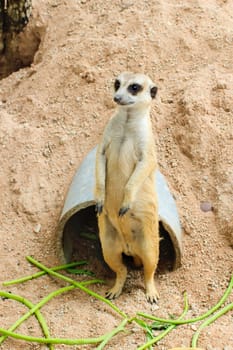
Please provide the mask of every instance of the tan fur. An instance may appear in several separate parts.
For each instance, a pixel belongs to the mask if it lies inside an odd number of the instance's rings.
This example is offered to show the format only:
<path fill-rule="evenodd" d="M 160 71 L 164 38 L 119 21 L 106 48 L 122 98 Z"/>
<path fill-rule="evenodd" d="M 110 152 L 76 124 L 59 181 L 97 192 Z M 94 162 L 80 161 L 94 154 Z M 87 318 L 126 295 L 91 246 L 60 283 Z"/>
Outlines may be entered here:
<path fill-rule="evenodd" d="M 147 301 L 157 302 L 158 295 L 154 281 L 154 274 L 158 263 L 159 251 L 158 213 L 156 192 L 154 186 L 154 177 L 156 166 L 156 153 L 150 118 L 150 104 L 154 96 L 151 92 L 154 85 L 148 77 L 142 74 L 122 73 L 117 80 L 121 85 L 116 90 L 114 98 L 118 103 L 118 107 L 115 113 L 106 126 L 102 140 L 98 147 L 96 161 L 96 186 L 95 190 L 100 238 L 105 261 L 116 274 L 115 286 L 107 292 L 107 297 L 111 299 L 120 295 L 126 279 L 127 269 L 122 260 L 122 252 L 133 257 L 136 266 L 144 265 L 144 272 Z M 141 90 L 135 94 L 129 89 L 136 84 L 141 85 Z"/>

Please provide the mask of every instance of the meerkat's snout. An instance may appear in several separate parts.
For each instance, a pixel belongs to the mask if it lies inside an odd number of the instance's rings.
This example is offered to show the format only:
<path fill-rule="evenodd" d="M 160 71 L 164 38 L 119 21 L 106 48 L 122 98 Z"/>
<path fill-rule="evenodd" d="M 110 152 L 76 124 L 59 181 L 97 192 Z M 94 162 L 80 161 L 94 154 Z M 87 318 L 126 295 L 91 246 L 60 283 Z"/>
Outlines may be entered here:
<path fill-rule="evenodd" d="M 114 97 L 114 101 L 119 104 L 121 104 L 122 100 L 122 97 L 118 95 L 115 95 Z"/>

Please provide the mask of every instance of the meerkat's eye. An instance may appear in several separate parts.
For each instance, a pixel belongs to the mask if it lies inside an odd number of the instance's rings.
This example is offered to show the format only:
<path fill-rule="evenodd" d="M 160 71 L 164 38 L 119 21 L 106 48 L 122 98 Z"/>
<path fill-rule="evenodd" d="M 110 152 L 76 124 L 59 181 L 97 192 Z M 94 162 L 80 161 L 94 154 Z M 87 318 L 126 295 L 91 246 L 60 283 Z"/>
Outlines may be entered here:
<path fill-rule="evenodd" d="M 158 88 L 155 86 L 153 86 L 150 91 L 150 92 L 152 99 L 154 99 L 157 93 Z"/>
<path fill-rule="evenodd" d="M 139 84 L 136 83 L 129 85 L 128 90 L 132 95 L 135 95 L 143 89 L 143 87 Z"/>
<path fill-rule="evenodd" d="M 120 86 L 120 81 L 117 79 L 116 79 L 114 84 L 114 88 L 116 92 L 119 88 Z"/>

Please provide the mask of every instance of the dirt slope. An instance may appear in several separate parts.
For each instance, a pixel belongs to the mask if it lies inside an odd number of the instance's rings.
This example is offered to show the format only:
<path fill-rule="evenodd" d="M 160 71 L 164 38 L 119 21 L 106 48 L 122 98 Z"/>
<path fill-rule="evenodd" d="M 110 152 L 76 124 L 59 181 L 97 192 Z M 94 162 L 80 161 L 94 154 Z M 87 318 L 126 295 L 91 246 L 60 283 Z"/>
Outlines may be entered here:
<path fill-rule="evenodd" d="M 232 97 L 233 75 L 233 2 L 229 0 L 140 1 L 123 0 L 114 2 L 89 0 L 73 1 L 57 0 L 35 1 L 32 20 L 30 24 L 33 35 L 41 38 L 41 44 L 31 67 L 19 70 L 0 82 L 0 193 L 1 281 L 32 273 L 36 271 L 25 260 L 25 255 L 31 255 L 50 266 L 58 264 L 56 245 L 56 228 L 66 192 L 77 167 L 87 152 L 95 146 L 114 107 L 111 97 L 113 78 L 123 70 L 141 71 L 149 75 L 158 85 L 159 95 L 152 109 L 152 116 L 155 138 L 157 144 L 160 170 L 165 175 L 176 200 L 184 233 L 184 250 L 182 267 L 176 271 L 157 275 L 158 287 L 161 296 L 158 310 L 152 310 L 145 300 L 143 286 L 142 271 L 130 271 L 124 294 L 114 303 L 132 316 L 139 310 L 162 316 L 181 313 L 183 303 L 182 291 L 187 290 L 191 307 L 189 317 L 198 315 L 212 306 L 224 292 L 233 270 L 233 101 Z M 74 291 L 54 300 L 43 309 L 53 335 L 64 337 L 80 337 L 97 336 L 109 330 L 119 322 L 119 318 L 101 303 L 78 291 Z M 233 350 L 233 328 L 232 313 L 223 317 L 203 332 L 199 344 L 208 350 Z M 35 302 L 62 284 L 46 278 L 10 288 L 12 292 L 21 294 Z M 136 349 L 145 339 L 143 332 L 133 326 L 133 334 L 119 334 L 105 349 Z M 173 346 L 188 346 L 194 330 L 189 325 L 177 329 L 160 342 L 157 348 L 163 350 Z M 13 301 L 5 300 L 0 303 L 0 324 L 6 328 L 18 318 L 24 309 Z M 4 350 L 35 349 L 47 349 L 42 345 L 26 345 L 20 341 L 8 340 L 0 348 Z M 29 321 L 19 329 L 34 336 L 40 334 L 36 321 Z M 200 204 L 206 201 L 211 204 L 212 210 L 207 212 L 201 211 Z M 95 291 L 103 294 L 107 286 L 92 286 Z M 25 47 L 30 46 L 30 34 L 26 33 Z M 70 348 L 67 346 L 56 346 L 56 350 Z"/>

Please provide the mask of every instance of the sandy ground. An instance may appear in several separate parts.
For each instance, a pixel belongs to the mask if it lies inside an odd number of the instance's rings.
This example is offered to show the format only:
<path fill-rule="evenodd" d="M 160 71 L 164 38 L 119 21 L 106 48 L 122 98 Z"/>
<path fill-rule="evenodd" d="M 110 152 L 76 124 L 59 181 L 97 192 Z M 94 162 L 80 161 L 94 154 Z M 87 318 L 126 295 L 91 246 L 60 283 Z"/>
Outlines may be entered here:
<path fill-rule="evenodd" d="M 130 271 L 124 292 L 114 303 L 129 315 L 142 311 L 165 317 L 171 314 L 179 315 L 182 311 L 183 303 L 182 291 L 187 290 L 190 304 L 189 317 L 199 315 L 216 303 L 226 288 L 233 271 L 233 104 L 232 96 L 233 76 L 233 1 L 225 0 L 142 1 L 120 0 L 115 2 L 87 0 L 46 0 L 34 2 L 33 17 L 30 24 L 32 31 L 42 40 L 32 65 L 12 74 L 0 82 L 0 150 L 1 154 L 0 187 L 1 282 L 37 271 L 25 259 L 25 255 L 31 255 L 51 267 L 60 263 L 56 249 L 56 229 L 66 192 L 77 168 L 84 156 L 97 144 L 104 127 L 114 108 L 111 95 L 114 77 L 124 70 L 144 72 L 155 81 L 160 91 L 151 111 L 161 173 L 165 175 L 177 203 L 184 236 L 184 248 L 181 268 L 173 272 L 159 273 L 156 278 L 160 296 L 158 308 L 154 308 L 145 301 L 142 271 Z M 52 300 L 43 310 L 53 336 L 70 338 L 102 335 L 120 322 L 120 318 L 104 304 L 76 290 Z M 202 332 L 199 345 L 208 350 L 233 350 L 233 317 L 231 312 L 218 320 Z M 65 284 L 45 277 L 38 280 L 12 287 L 2 288 L 24 296 L 35 303 L 50 292 Z M 105 349 L 135 349 L 145 341 L 145 334 L 134 324 L 128 333 L 120 333 Z M 155 349 L 164 350 L 174 346 L 188 346 L 196 326 L 180 326 L 157 345 Z M 0 301 L 0 322 L 2 327 L 8 327 L 26 310 L 17 303 L 9 300 Z M 48 347 L 9 339 L 0 348 L 4 350 L 35 349 L 42 350 Z M 19 328 L 22 333 L 33 335 L 42 335 L 37 322 L 32 318 Z M 209 202 L 212 209 L 207 212 L 202 211 L 200 206 L 203 201 Z M 103 295 L 107 286 L 94 285 L 92 289 Z M 30 34 L 26 34 L 25 47 L 30 47 Z M 71 348 L 59 344 L 55 350 Z"/>

